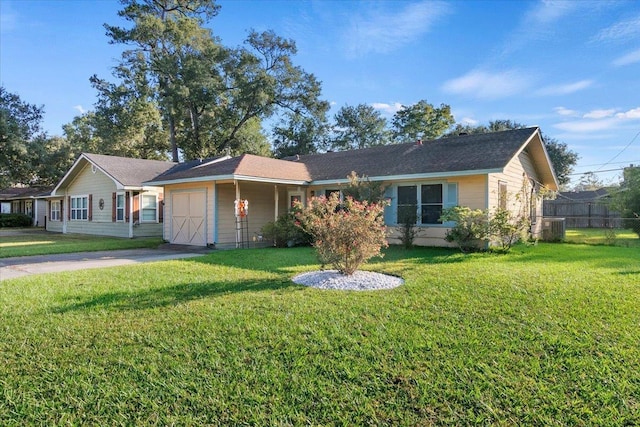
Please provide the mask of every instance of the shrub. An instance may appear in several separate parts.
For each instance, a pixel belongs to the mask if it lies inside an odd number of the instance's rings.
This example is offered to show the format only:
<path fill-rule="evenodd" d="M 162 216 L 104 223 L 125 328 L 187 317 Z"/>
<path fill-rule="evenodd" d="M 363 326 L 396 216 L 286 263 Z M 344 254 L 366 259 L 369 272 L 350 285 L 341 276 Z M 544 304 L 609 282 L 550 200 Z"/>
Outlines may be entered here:
<path fill-rule="evenodd" d="M 400 211 L 398 221 L 401 225 L 400 230 L 400 236 L 399 238 L 402 244 L 405 249 L 410 249 L 413 247 L 415 238 L 417 234 L 417 230 L 415 226 L 417 219 L 417 205 L 409 205 Z"/>
<path fill-rule="evenodd" d="M 381 248 L 387 246 L 386 237 L 386 228 L 383 222 L 383 213 L 384 203 L 369 203 L 365 201 L 360 202 L 348 197 L 341 203 L 337 194 L 335 193 L 328 197 L 310 198 L 307 208 L 303 208 L 295 215 L 299 222 L 299 226 L 313 237 L 313 243 L 321 263 L 330 265 L 343 274 L 350 275 L 354 273 L 362 263 L 375 256 L 381 256 Z"/>
<path fill-rule="evenodd" d="M 296 220 L 294 213 L 288 213 L 279 216 L 275 222 L 270 222 L 264 225 L 261 230 L 265 238 L 273 241 L 276 247 L 291 247 L 301 245 L 308 245 L 311 241 L 311 236 L 295 224 Z"/>
<path fill-rule="evenodd" d="M 455 243 L 464 254 L 473 251 L 478 250 L 488 242 L 490 238 L 489 231 L 489 216 L 488 211 L 479 209 L 473 210 L 467 207 L 456 206 L 451 208 L 444 209 L 441 218 L 442 222 L 454 221 L 455 225 L 451 229 L 447 231 L 445 239 L 449 242 Z"/>
<path fill-rule="evenodd" d="M 503 252 L 508 252 L 514 244 L 520 241 L 527 241 L 530 234 L 529 232 L 531 223 L 529 219 L 523 215 L 516 215 L 507 209 L 498 208 L 490 217 L 489 222 L 489 233 L 492 243 L 497 245 Z"/>
<path fill-rule="evenodd" d="M 385 199 L 384 193 L 385 189 L 381 181 L 370 181 L 367 176 L 358 177 L 358 176 L 354 170 L 347 177 L 349 180 L 349 184 L 342 190 L 344 197 L 351 197 L 355 200 L 360 201 L 366 201 L 369 203 L 382 203 Z"/>
<path fill-rule="evenodd" d="M 12 213 L 10 214 L 0 214 L 0 228 L 5 227 L 28 227 L 32 226 L 32 221 L 33 221 L 31 217 L 27 215 L 19 213 Z"/>

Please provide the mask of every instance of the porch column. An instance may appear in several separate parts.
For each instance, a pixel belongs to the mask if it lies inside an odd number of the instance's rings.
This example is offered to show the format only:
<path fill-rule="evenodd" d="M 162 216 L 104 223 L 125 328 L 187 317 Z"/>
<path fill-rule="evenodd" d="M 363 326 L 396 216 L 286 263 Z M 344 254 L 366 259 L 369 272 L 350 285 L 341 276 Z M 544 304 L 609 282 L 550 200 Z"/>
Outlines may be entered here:
<path fill-rule="evenodd" d="M 133 216 L 133 191 L 129 191 L 129 225 L 128 236 L 129 238 L 133 238 L 133 225 L 134 221 Z"/>
<path fill-rule="evenodd" d="M 276 185 L 274 185 L 275 196 L 274 198 L 275 202 L 274 219 L 276 221 L 277 221 L 279 214 L 279 210 L 278 212 L 279 206 L 279 195 L 278 186 Z"/>

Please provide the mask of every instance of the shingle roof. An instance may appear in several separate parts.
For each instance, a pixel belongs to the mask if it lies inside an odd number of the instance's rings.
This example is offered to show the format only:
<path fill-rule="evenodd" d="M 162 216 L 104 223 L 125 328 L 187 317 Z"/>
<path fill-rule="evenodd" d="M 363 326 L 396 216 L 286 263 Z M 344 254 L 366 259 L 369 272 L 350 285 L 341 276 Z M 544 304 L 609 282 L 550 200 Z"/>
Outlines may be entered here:
<path fill-rule="evenodd" d="M 330 180 L 345 180 L 353 170 L 359 175 L 378 178 L 449 173 L 484 173 L 502 170 L 510 161 L 538 131 L 537 127 L 491 133 L 457 136 L 425 141 L 421 144 L 401 144 L 380 146 L 364 149 L 306 155 L 285 159 L 273 159 L 248 154 L 195 167 L 183 166 L 179 165 L 148 182 L 147 184 L 176 182 L 221 177 L 244 177 L 264 179 L 308 182 Z M 546 175 L 549 181 L 556 181 L 551 170 Z M 536 147 L 537 153 L 544 157 L 544 148 Z"/>
<path fill-rule="evenodd" d="M 305 164 L 314 180 L 344 179 L 352 171 L 371 177 L 378 177 L 420 174 L 491 170 L 504 168 L 523 145 L 538 128 L 527 128 L 502 132 L 457 136 L 426 141 L 419 145 L 415 143 L 380 146 L 366 149 L 300 156 L 299 162 Z"/>
<path fill-rule="evenodd" d="M 248 176 L 258 178 L 281 180 L 308 181 L 312 180 L 303 164 L 248 154 L 243 155 L 225 160 L 190 168 L 178 166 L 156 177 L 152 182 L 159 182 L 190 179 L 205 177 L 222 176 Z"/>
<path fill-rule="evenodd" d="M 10 199 L 31 198 L 49 195 L 54 187 L 8 187 L 10 188 L 0 189 L 0 199 L 6 200 Z"/>
<path fill-rule="evenodd" d="M 127 158 L 123 157 L 104 155 L 87 153 L 83 153 L 83 156 L 100 168 L 106 173 L 125 186 L 142 186 L 142 183 L 151 180 L 177 164 L 173 162 L 154 160 Z"/>

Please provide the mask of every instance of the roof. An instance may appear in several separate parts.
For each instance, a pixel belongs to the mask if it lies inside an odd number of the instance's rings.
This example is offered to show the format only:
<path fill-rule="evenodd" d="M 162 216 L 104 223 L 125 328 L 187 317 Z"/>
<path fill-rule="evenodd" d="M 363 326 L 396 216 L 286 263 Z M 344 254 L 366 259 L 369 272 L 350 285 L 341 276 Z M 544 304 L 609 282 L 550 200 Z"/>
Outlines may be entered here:
<path fill-rule="evenodd" d="M 559 193 L 560 199 L 556 199 L 564 202 L 565 200 L 577 201 L 592 201 L 606 197 L 610 196 L 612 189 L 610 188 L 602 188 L 594 190 L 576 191 L 561 192 Z"/>
<path fill-rule="evenodd" d="M 8 187 L 10 188 L 0 189 L 0 200 L 11 200 L 42 197 L 49 195 L 54 187 Z"/>
<path fill-rule="evenodd" d="M 115 156 L 87 153 L 82 153 L 67 173 L 61 180 L 52 192 L 53 195 L 60 188 L 68 186 L 86 166 L 90 164 L 100 170 L 112 179 L 119 188 L 139 188 L 143 187 L 144 183 L 151 180 L 160 174 L 175 166 L 177 163 L 165 161 L 144 159 L 138 159 Z"/>
<path fill-rule="evenodd" d="M 544 184 L 553 190 L 557 190 L 557 180 L 553 171 L 538 128 L 534 127 L 490 133 L 456 136 L 421 142 L 421 144 L 400 144 L 379 146 L 363 149 L 306 155 L 285 159 L 273 159 L 247 154 L 195 168 L 178 168 L 166 172 L 148 183 L 157 185 L 162 184 L 227 178 L 284 181 L 310 184 L 326 181 L 347 181 L 347 176 L 354 170 L 358 175 L 380 180 L 417 177 L 448 176 L 468 174 L 481 174 L 502 172 L 508 163 L 526 148 L 542 170 L 538 171 Z"/>
<path fill-rule="evenodd" d="M 209 177 L 233 179 L 250 177 L 255 179 L 269 181 L 288 181 L 304 183 L 312 180 L 304 164 L 248 154 L 244 154 L 238 157 L 222 159 L 219 161 L 188 168 L 179 165 L 156 177 L 150 184 L 158 184 L 177 181 L 201 180 Z"/>
<path fill-rule="evenodd" d="M 379 146 L 366 149 L 300 156 L 300 161 L 306 165 L 314 180 L 318 181 L 344 178 L 352 171 L 371 177 L 382 177 L 413 175 L 453 173 L 477 171 L 485 172 L 502 170 L 513 157 L 522 149 L 524 142 L 528 141 L 537 128 L 528 128 L 511 131 L 450 137 L 416 143 Z"/>

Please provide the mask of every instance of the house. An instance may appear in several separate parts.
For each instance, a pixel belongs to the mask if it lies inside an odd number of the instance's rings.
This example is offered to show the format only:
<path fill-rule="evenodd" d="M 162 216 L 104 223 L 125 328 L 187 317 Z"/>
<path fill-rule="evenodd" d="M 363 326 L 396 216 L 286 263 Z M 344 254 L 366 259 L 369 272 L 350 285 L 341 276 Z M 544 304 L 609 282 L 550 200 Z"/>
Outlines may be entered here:
<path fill-rule="evenodd" d="M 67 233 L 75 233 L 121 237 L 137 237 L 162 236 L 163 208 L 163 187 L 143 184 L 173 167 L 176 163 L 164 161 L 138 159 L 83 153 L 55 187 L 48 198 L 48 220 L 45 227 L 49 231 Z"/>
<path fill-rule="evenodd" d="M 296 200 L 306 202 L 310 197 L 331 194 L 348 184 L 348 175 L 353 171 L 374 181 L 382 181 L 390 204 L 385 210 L 385 222 L 391 230 L 390 243 L 398 243 L 400 221 L 397 213 L 410 207 L 417 210 L 416 227 L 421 231 L 415 243 L 421 245 L 447 245 L 444 237 L 451 224 L 442 224 L 439 220 L 442 209 L 457 205 L 481 209 L 493 209 L 502 206 L 531 216 L 533 234 L 540 235 L 542 203 L 537 196 L 543 188 L 557 192 L 558 184 L 538 127 L 485 134 L 465 135 L 415 143 L 380 146 L 364 149 L 298 156 L 290 159 L 275 159 L 246 154 L 195 166 L 170 169 L 143 184 L 164 188 L 166 220 L 163 225 L 164 239 L 172 243 L 206 246 L 237 247 L 248 241 L 260 240 L 260 227 L 286 212 Z M 244 210 L 237 209 L 239 200 L 243 204 Z"/>
<path fill-rule="evenodd" d="M 12 187 L 0 190 L 0 213 L 20 213 L 30 216 L 33 220 L 32 225 L 38 227 L 44 227 L 46 219 L 47 207 L 46 198 L 51 191 L 51 187 Z"/>
<path fill-rule="evenodd" d="M 559 192 L 557 198 L 550 200 L 545 200 L 543 207 L 543 216 L 550 218 L 564 218 L 566 228 L 618 228 L 622 227 L 622 220 L 619 213 L 610 208 L 611 196 L 612 192 L 618 191 L 616 188 L 601 188 L 594 190 Z"/>

